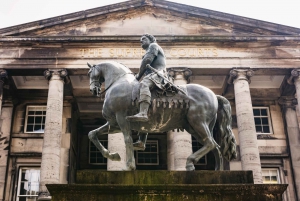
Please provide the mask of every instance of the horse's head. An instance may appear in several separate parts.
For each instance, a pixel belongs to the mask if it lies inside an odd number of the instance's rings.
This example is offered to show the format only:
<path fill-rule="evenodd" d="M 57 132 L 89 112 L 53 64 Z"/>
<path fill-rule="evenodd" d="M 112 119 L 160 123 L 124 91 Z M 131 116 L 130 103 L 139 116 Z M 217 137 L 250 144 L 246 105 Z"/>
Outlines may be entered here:
<path fill-rule="evenodd" d="M 88 73 L 88 75 L 90 79 L 90 92 L 94 95 L 100 96 L 102 82 L 104 81 L 102 77 L 101 78 L 101 73 L 99 69 L 98 69 L 96 65 L 92 65 L 88 63 L 87 64 L 90 69 Z"/>

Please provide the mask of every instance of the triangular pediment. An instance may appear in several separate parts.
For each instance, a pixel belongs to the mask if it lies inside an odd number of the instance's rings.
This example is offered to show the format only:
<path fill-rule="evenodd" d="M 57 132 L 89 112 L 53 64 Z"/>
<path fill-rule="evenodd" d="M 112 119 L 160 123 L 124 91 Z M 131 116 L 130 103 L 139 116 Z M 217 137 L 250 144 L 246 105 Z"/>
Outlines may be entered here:
<path fill-rule="evenodd" d="M 300 33 L 300 29 L 237 16 L 209 10 L 161 0 L 134 0 L 74 13 L 16 26 L 3 29 L 0 29 L 1 36 L 95 36 L 118 35 L 140 35 L 144 33 L 150 33 L 156 35 L 206 35 L 210 36 L 255 35 L 295 35 Z"/>

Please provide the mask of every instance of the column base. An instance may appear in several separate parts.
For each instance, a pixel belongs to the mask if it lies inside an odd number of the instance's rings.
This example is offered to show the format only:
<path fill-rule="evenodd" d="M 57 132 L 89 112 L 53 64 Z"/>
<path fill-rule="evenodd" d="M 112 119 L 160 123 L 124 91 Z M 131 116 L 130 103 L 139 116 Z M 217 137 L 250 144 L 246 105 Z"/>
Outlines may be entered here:
<path fill-rule="evenodd" d="M 52 199 L 52 197 L 49 192 L 40 192 L 37 199 L 39 201 L 47 201 Z"/>

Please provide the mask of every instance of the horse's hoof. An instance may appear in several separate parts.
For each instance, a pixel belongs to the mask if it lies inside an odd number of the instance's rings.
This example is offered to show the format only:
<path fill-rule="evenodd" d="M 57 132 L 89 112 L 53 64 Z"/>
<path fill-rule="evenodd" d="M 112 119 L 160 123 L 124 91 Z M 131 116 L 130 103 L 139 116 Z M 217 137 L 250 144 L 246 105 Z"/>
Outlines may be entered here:
<path fill-rule="evenodd" d="M 188 164 L 190 165 L 186 165 L 186 170 L 189 171 L 195 171 L 195 168 L 193 164 Z"/>
<path fill-rule="evenodd" d="M 139 150 L 144 151 L 145 149 L 146 148 L 144 143 L 140 141 L 133 143 L 133 149 L 135 150 Z"/>
<path fill-rule="evenodd" d="M 113 161 L 121 161 L 121 158 L 119 154 L 117 153 L 111 153 L 110 155 L 110 159 Z"/>

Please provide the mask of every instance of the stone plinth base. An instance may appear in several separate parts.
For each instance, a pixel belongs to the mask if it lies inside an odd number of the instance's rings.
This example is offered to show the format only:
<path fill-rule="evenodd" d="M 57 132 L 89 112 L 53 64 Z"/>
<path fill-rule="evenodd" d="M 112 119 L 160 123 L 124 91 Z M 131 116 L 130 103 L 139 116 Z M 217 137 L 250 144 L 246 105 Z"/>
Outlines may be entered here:
<path fill-rule="evenodd" d="M 51 193 L 53 201 L 233 201 L 237 200 L 244 201 L 278 201 L 282 200 L 282 194 L 286 189 L 287 185 L 279 184 L 253 184 L 252 172 L 248 171 L 199 171 L 189 172 L 183 171 L 179 172 L 169 171 L 144 171 L 122 172 L 92 171 L 77 171 L 77 184 L 50 184 L 46 186 Z"/>

